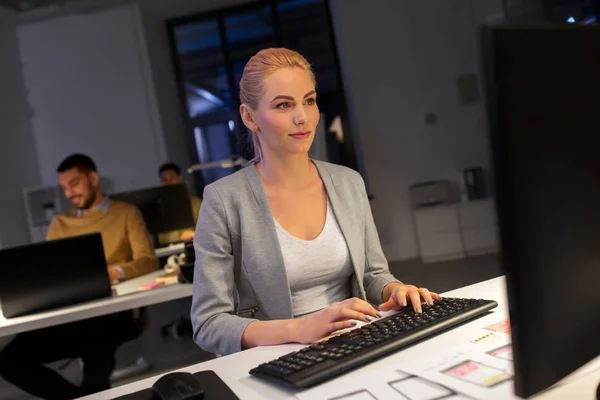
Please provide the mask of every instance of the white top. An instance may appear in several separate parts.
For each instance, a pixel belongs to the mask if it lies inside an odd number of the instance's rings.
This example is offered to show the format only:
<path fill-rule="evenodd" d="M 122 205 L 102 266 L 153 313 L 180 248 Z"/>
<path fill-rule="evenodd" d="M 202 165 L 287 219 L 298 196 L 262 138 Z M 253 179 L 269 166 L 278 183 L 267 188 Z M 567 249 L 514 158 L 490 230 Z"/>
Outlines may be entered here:
<path fill-rule="evenodd" d="M 322 231 L 317 238 L 310 240 L 302 240 L 290 234 L 275 220 L 276 229 L 291 292 L 292 299 L 293 315 L 296 317 L 317 311 L 335 302 L 351 297 L 350 277 L 353 273 L 353 268 L 347 244 L 332 210 L 329 201 L 327 201 L 327 214 L 325 224 Z"/>

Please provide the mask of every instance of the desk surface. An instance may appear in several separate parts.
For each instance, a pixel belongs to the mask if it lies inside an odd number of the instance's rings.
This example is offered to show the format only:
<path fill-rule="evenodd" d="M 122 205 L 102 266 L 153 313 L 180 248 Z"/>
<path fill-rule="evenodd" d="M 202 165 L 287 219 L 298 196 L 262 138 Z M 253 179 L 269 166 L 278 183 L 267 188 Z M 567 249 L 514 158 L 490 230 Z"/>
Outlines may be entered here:
<path fill-rule="evenodd" d="M 508 313 L 504 278 L 497 278 L 442 294 L 446 296 L 459 297 L 484 298 L 498 301 L 499 306 L 490 314 L 401 351 L 344 375 L 346 377 L 359 374 L 369 369 L 373 370 L 391 364 L 405 362 L 446 350 L 450 347 L 460 345 L 480 334 L 482 327 L 506 319 Z M 292 351 L 300 349 L 302 345 L 289 344 L 287 345 L 259 347 L 191 366 L 180 370 L 193 373 L 204 370 L 214 370 L 241 399 L 295 399 L 294 391 L 280 388 L 250 376 L 248 371 L 259 364 L 273 359 Z M 571 383 L 561 386 L 534 398 L 538 400 L 549 400 L 571 398 L 594 400 L 597 383 L 600 379 L 600 358 L 586 366 L 595 368 L 596 372 L 579 379 L 575 374 L 565 379 Z M 161 376 L 156 376 L 86 397 L 87 400 L 113 398 L 148 388 Z"/>
<path fill-rule="evenodd" d="M 163 269 L 113 286 L 117 295 L 110 298 L 101 299 L 30 315 L 6 319 L 0 312 L 0 337 L 85 319 L 150 305 L 192 296 L 192 284 L 174 284 L 162 286 L 148 291 L 141 291 L 137 289 L 140 285 L 154 281 L 156 277 L 164 273 Z"/>

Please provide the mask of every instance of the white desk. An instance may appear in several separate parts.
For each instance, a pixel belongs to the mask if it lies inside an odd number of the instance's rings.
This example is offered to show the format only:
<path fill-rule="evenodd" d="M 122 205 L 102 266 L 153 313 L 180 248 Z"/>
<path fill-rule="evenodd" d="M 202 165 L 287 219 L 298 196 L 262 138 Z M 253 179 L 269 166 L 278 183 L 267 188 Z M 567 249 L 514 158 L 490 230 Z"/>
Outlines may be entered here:
<path fill-rule="evenodd" d="M 192 284 L 175 284 L 162 286 L 148 291 L 142 291 L 136 290 L 140 285 L 154 281 L 156 277 L 164 273 L 162 269 L 154 272 L 113 286 L 117 295 L 110 298 L 101 299 L 30 315 L 6 319 L 0 312 L 0 337 L 85 319 L 150 305 L 192 296 Z"/>
<path fill-rule="evenodd" d="M 446 350 L 451 347 L 462 344 L 480 334 L 482 327 L 507 318 L 507 302 L 505 293 L 504 278 L 497 278 L 446 293 L 442 295 L 458 297 L 484 298 L 498 301 L 499 305 L 494 312 L 430 339 L 342 376 L 345 377 L 355 375 L 367 369 L 376 369 L 390 364 L 405 362 Z M 180 370 L 193 373 L 205 370 L 214 370 L 236 394 L 241 399 L 255 400 L 264 399 L 295 399 L 295 391 L 283 389 L 248 375 L 248 371 L 261 363 L 266 362 L 292 351 L 300 349 L 305 346 L 289 344 L 278 346 L 259 347 L 194 365 Z M 547 392 L 534 398 L 538 400 L 562 400 L 566 399 L 595 400 L 595 392 L 600 376 L 600 369 L 596 368 L 595 372 L 580 379 L 571 376 L 570 383 Z M 157 376 L 115 388 L 110 390 L 85 397 L 86 400 L 96 400 L 113 398 L 148 388 L 161 376 Z M 600 367 L 600 357 L 594 362 L 588 364 L 587 368 Z"/>

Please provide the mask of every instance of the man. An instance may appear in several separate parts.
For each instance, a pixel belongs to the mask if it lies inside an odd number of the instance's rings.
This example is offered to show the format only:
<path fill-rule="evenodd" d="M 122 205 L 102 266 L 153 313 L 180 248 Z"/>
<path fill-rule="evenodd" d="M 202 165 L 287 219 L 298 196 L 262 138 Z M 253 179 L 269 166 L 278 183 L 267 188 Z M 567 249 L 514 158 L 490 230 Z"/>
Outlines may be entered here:
<path fill-rule="evenodd" d="M 183 183 L 183 178 L 179 166 L 174 163 L 169 162 L 162 165 L 159 169 L 160 182 L 162 186 L 169 185 L 174 185 Z M 159 234 L 159 243 L 163 245 L 166 244 L 178 241 L 185 241 L 193 239 L 194 235 L 195 226 L 187 229 L 172 231 Z M 198 197 L 190 195 L 190 199 L 194 221 L 194 225 L 196 224 L 201 204 L 201 199 Z"/>
<path fill-rule="evenodd" d="M 123 342 L 133 339 L 138 333 L 139 328 L 131 310 L 116 314 L 108 315 L 20 334 L 0 354 L 0 376 L 34 396 L 50 399 L 63 399 L 74 398 L 110 388 L 110 375 L 115 365 L 114 353 Z M 87 155 L 75 154 L 66 158 L 57 168 L 59 183 L 67 197 L 76 207 L 54 218 L 49 228 L 47 239 L 56 239 L 96 232 L 101 232 L 107 264 L 107 273 L 112 283 L 132 278 L 158 269 L 158 264 L 149 235 L 140 211 L 135 207 L 122 202 L 112 201 L 99 188 L 99 177 L 94 163 Z M 43 364 L 68 358 L 82 358 L 84 365 L 82 386 L 77 387 Z M 84 258 L 81 267 L 85 268 Z"/>

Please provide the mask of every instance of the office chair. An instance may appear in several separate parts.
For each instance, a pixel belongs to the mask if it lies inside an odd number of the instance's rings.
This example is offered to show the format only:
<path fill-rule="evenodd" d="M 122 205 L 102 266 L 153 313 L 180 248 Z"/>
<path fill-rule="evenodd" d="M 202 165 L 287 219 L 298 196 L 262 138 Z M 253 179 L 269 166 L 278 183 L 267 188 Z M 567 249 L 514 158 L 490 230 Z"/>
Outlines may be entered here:
<path fill-rule="evenodd" d="M 117 349 L 124 344 L 140 337 L 146 328 L 148 323 L 148 313 L 146 307 L 135 309 L 132 310 L 132 324 L 128 326 L 123 335 L 119 340 L 119 343 Z M 134 364 L 114 370 L 111 375 L 110 380 L 112 382 L 123 377 L 148 370 L 151 366 L 149 362 L 141 355 Z M 83 362 L 81 358 L 66 359 L 68 360 L 58 366 L 58 370 L 63 374 L 76 360 L 79 364 L 79 370 L 81 375 L 83 375 Z"/>

